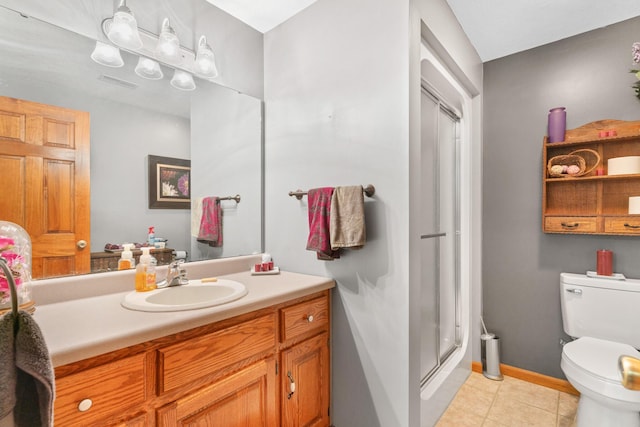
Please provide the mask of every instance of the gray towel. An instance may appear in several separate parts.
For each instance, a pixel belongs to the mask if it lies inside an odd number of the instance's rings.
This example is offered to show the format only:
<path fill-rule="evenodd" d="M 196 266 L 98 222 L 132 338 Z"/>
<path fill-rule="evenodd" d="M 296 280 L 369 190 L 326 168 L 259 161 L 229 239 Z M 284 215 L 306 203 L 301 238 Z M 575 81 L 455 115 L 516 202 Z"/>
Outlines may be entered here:
<path fill-rule="evenodd" d="M 343 248 L 359 249 L 363 247 L 366 241 L 364 209 L 364 199 L 362 186 L 348 186 L 346 187 L 336 187 L 333 193 L 331 201 L 330 226 L 330 235 L 331 249 L 336 250 Z"/>
<path fill-rule="evenodd" d="M 49 353 L 40 329 L 34 319 L 27 313 L 20 310 L 16 316 L 10 312 L 0 318 L 0 425 L 11 425 L 11 416 L 16 427 L 53 426 L 53 404 L 55 393 L 54 372 Z"/>

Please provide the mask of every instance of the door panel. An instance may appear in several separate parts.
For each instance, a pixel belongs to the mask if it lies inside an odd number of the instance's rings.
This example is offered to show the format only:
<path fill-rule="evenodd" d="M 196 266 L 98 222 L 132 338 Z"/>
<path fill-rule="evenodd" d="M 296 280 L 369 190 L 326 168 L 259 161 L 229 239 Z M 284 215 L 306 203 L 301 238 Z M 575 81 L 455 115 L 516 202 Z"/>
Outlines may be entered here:
<path fill-rule="evenodd" d="M 283 351 L 282 356 L 281 388 L 282 392 L 282 425 L 288 427 L 323 427 L 329 425 L 329 360 L 328 335 L 326 332 Z"/>
<path fill-rule="evenodd" d="M 32 277 L 37 278 L 90 272 L 90 183 L 89 142 L 90 126 L 89 113 L 0 96 L 0 167 L 7 167 L 11 172 L 6 174 L 7 194 L 0 203 L 0 219 L 17 223 L 26 229 L 32 239 Z M 87 242 L 86 248 L 78 248 L 76 244 L 80 239 Z"/>
<path fill-rule="evenodd" d="M 457 130 L 459 118 L 452 114 L 437 97 L 423 89 L 421 100 L 421 132 L 420 233 L 421 288 L 420 300 L 421 312 L 420 374 L 423 385 L 434 373 L 459 344 L 457 335 L 458 303 L 458 224 L 458 185 Z"/>
<path fill-rule="evenodd" d="M 420 247 L 421 273 L 421 292 L 420 296 L 421 316 L 421 379 L 427 378 L 439 365 L 438 311 L 439 255 L 439 238 L 434 236 L 421 239 Z M 433 98 L 423 93 L 421 99 L 422 118 L 421 137 L 421 190 L 420 231 L 429 236 L 438 233 L 438 214 L 436 200 L 438 192 L 438 164 L 437 160 L 438 152 L 437 138 L 438 132 L 437 124 L 438 112 L 438 105 Z"/>

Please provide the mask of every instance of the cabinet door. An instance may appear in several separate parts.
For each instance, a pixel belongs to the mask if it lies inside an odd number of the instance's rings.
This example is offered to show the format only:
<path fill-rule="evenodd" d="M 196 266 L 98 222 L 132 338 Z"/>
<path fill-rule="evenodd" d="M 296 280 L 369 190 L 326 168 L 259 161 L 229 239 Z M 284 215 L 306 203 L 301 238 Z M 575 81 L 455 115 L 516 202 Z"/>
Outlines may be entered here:
<path fill-rule="evenodd" d="M 281 380 L 282 420 L 282 426 L 298 427 L 321 426 L 325 427 L 329 425 L 329 358 L 328 333 L 324 332 L 318 336 L 302 342 L 282 352 L 282 369 L 280 373 Z"/>
<path fill-rule="evenodd" d="M 275 368 L 275 360 L 272 358 L 261 361 L 206 387 L 165 406 L 157 411 L 157 425 L 161 427 L 188 426 L 265 427 L 277 427 L 277 389 Z"/>

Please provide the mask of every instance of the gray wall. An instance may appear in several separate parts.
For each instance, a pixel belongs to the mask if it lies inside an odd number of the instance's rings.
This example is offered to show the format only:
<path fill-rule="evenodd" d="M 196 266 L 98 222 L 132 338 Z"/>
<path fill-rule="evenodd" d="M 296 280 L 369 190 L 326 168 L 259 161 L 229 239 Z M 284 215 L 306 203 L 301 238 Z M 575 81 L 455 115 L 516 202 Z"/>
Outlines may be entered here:
<path fill-rule="evenodd" d="M 261 252 L 262 248 L 262 128 L 262 101 L 216 85 L 209 85 L 193 92 L 192 99 L 191 131 L 192 205 L 198 197 L 217 196 L 221 197 L 241 195 L 240 203 L 230 200 L 220 201 L 223 212 L 223 246 L 214 248 L 197 241 L 197 230 L 192 230 L 190 253 L 190 260 L 209 259 Z"/>
<path fill-rule="evenodd" d="M 567 128 L 574 128 L 599 119 L 639 120 L 640 104 L 631 87 L 636 78 L 627 71 L 632 67 L 631 44 L 640 40 L 640 17 L 628 21 L 487 63 L 484 67 L 483 248 L 483 310 L 487 327 L 501 337 L 503 363 L 563 379 L 560 363 L 561 347 L 558 341 L 564 337 L 559 300 L 559 274 L 564 271 L 580 273 L 595 269 L 596 249 L 608 248 L 614 251 L 614 270 L 630 277 L 640 277 L 639 249 L 640 241 L 637 237 L 613 237 L 545 234 L 541 231 L 542 139 L 546 133 L 547 113 L 550 108 L 560 106 L 567 107 Z"/>
<path fill-rule="evenodd" d="M 277 264 L 287 270 L 336 278 L 337 288 L 333 293 L 332 396 L 332 421 L 337 427 L 416 426 L 419 418 L 419 374 L 411 357 L 411 294 L 409 263 L 410 134 L 419 123 L 420 74 L 419 62 L 420 16 L 429 18 L 439 30 L 433 29 L 444 46 L 455 51 L 455 56 L 475 65 L 473 78 L 480 79 L 481 67 L 476 54 L 471 55 L 445 1 L 341 0 L 320 0 L 265 35 L 265 57 L 266 169 L 265 192 L 266 250 L 272 254 Z M 367 244 L 361 251 L 346 251 L 341 259 L 328 262 L 317 260 L 315 253 L 305 250 L 308 232 L 307 199 L 297 200 L 287 195 L 289 190 L 370 183 L 376 186 L 376 196 L 365 200 Z M 410 92 L 419 100 L 416 108 Z"/>

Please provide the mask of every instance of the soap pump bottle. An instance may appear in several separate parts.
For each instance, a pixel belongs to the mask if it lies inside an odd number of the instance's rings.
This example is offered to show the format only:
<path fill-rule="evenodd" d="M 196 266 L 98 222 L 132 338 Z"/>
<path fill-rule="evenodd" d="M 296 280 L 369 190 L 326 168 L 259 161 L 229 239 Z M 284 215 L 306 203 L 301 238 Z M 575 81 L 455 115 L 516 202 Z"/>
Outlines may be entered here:
<path fill-rule="evenodd" d="M 156 277 L 155 268 L 157 261 L 150 254 L 150 247 L 142 247 L 142 254 L 140 257 L 140 262 L 136 268 L 135 283 L 136 291 L 141 292 L 148 291 L 156 289 Z"/>
<path fill-rule="evenodd" d="M 135 262 L 133 256 L 133 254 L 131 250 L 134 245 L 132 244 L 124 244 L 123 247 L 124 249 L 118 262 L 118 270 L 124 270 L 133 268 L 135 266 Z"/>
<path fill-rule="evenodd" d="M 147 291 L 157 289 L 156 280 L 156 269 L 157 261 L 150 253 L 150 247 L 143 247 L 142 250 L 143 253 L 140 258 L 142 262 L 143 259 L 146 266 L 146 281 L 145 285 Z"/>

